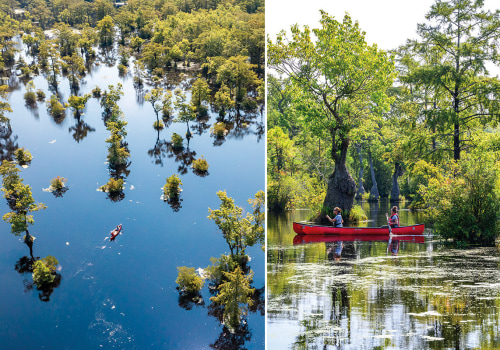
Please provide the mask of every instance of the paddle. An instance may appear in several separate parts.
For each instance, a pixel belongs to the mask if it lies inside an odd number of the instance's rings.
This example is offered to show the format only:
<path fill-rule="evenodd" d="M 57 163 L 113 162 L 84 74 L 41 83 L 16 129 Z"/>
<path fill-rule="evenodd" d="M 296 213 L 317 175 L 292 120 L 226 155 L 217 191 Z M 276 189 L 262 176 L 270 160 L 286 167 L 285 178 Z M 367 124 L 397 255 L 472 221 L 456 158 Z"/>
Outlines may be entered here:
<path fill-rule="evenodd" d="M 386 217 L 388 222 L 389 234 L 392 234 L 392 229 L 389 221 L 389 217 L 387 213 L 386 212 Z"/>

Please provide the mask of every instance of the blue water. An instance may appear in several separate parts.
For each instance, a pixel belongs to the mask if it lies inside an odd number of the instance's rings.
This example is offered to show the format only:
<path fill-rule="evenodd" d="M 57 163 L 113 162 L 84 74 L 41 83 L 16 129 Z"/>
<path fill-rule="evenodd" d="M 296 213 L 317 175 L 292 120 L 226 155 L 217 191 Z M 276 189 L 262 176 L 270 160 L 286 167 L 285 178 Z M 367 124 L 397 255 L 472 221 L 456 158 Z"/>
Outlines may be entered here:
<path fill-rule="evenodd" d="M 189 150 L 196 152 L 195 159 L 203 155 L 210 165 L 208 177 L 196 176 L 189 167 L 182 179 L 181 208 L 176 212 L 160 198 L 167 177 L 178 172 L 179 163 L 172 157 L 164 157 L 162 167 L 147 154 L 157 141 L 157 133 L 152 126 L 156 118 L 151 105 L 137 97 L 131 77 L 118 78 L 118 68 L 101 65 L 85 77 L 79 93 L 88 93 L 97 85 L 104 91 L 108 84 L 123 83 L 125 94 L 118 103 L 128 123 L 126 140 L 131 154 L 123 200 L 113 203 L 105 193 L 96 190 L 110 178 L 106 161 L 108 132 L 105 128 L 98 100 L 91 97 L 81 120 L 96 130 L 77 143 L 69 129 L 77 123 L 68 107 L 64 121 L 58 124 L 47 113 L 45 103 L 38 103 L 37 111 L 29 110 L 24 103 L 24 85 L 10 94 L 9 101 L 14 112 L 9 114 L 14 135 L 18 136 L 17 143 L 31 152 L 33 159 L 30 167 L 20 172 L 25 184 L 31 185 L 35 200 L 46 204 L 48 209 L 34 213 L 35 223 L 29 230 L 36 238 L 33 248 L 35 257 L 55 256 L 60 264 L 61 284 L 51 293 L 49 302 L 42 302 L 36 289 L 25 289 L 25 283 L 32 280 L 29 273 L 20 274 L 13 267 L 20 258 L 29 255 L 28 247 L 12 234 L 7 223 L 0 221 L 0 275 L 3 279 L 1 288 L 0 339 L 1 348 L 66 349 L 121 348 L 208 349 L 221 334 L 222 327 L 216 318 L 208 315 L 209 293 L 206 285 L 201 292 L 206 305 L 187 310 L 179 306 L 176 288 L 177 266 L 204 267 L 210 265 L 210 258 L 228 252 L 227 244 L 213 222 L 207 219 L 208 207 L 218 209 L 220 202 L 215 192 L 225 190 L 244 210 L 251 210 L 247 200 L 264 188 L 264 141 L 256 132 L 258 124 L 264 121 L 260 114 L 254 117 L 246 135 L 238 137 L 229 134 L 221 145 L 214 145 L 214 139 L 206 129 L 201 136 L 193 132 L 196 122 L 190 124 L 194 135 L 189 144 Z M 248 315 L 251 338 L 244 346 L 249 349 L 261 349 L 264 343 L 264 316 L 259 312 Z M 246 250 L 252 259 L 250 265 L 255 273 L 253 287 L 264 287 L 264 254 L 259 246 Z M 55 176 L 67 177 L 69 190 L 59 199 L 44 190 Z M 160 132 L 160 138 L 169 141 L 173 132 L 185 136 L 185 123 L 174 123 Z M 113 243 L 105 239 L 118 223 L 123 223 L 123 232 Z M 64 102 L 70 96 L 68 79 L 59 78 Z M 46 80 L 37 76 L 33 83 L 50 97 Z M 3 198 L 0 202 L 0 214 L 10 210 Z M 214 123 L 216 116 L 213 112 L 208 124 Z"/>

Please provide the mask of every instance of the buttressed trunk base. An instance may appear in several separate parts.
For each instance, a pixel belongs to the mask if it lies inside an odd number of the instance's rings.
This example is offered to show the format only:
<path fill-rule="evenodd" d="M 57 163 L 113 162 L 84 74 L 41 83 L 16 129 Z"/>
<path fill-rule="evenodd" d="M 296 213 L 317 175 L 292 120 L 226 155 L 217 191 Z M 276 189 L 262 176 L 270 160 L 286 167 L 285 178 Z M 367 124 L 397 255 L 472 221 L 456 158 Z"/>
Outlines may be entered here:
<path fill-rule="evenodd" d="M 344 165 L 336 165 L 333 173 L 329 178 L 327 191 L 324 203 L 324 207 L 331 211 L 327 214 L 331 216 L 333 208 L 338 207 L 342 209 L 342 214 L 345 224 L 347 221 L 347 215 L 353 207 L 354 198 L 356 193 L 356 182 L 349 173 Z M 321 214 L 317 221 L 322 222 L 328 222 L 328 220 Z"/>

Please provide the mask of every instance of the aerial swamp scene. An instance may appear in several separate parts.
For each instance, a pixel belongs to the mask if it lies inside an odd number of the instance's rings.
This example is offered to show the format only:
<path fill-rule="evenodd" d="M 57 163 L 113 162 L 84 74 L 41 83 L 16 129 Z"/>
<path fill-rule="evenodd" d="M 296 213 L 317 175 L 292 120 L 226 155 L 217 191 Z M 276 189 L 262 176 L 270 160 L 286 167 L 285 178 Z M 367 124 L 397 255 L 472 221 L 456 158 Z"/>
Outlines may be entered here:
<path fill-rule="evenodd" d="M 2 177 L 0 271 L 3 281 L 0 296 L 2 303 L 0 340 L 1 348 L 103 349 L 260 349 L 264 347 L 264 298 L 265 134 L 264 87 L 265 67 L 264 2 L 259 0 L 197 1 L 159 0 L 116 3 L 106 0 L 41 0 L 25 1 L 0 1 L 0 173 Z"/>
<path fill-rule="evenodd" d="M 300 23 L 268 35 L 267 96 L 267 323 L 266 342 L 269 349 L 500 349 L 500 127 L 500 82 L 499 77 L 500 11 L 487 9 L 481 1 L 452 0 L 434 2 L 415 28 L 417 36 L 388 51 L 366 41 L 363 23 L 347 13 L 340 18 L 318 8 L 318 21 L 313 27 Z M 336 207 L 340 208 L 343 225 L 335 235 L 327 215 L 334 219 Z M 388 226 L 392 207 L 397 207 L 400 227 Z M 411 230 L 425 223 L 424 232 L 398 234 L 399 230 Z M 373 233 L 382 227 L 386 232 Z"/>

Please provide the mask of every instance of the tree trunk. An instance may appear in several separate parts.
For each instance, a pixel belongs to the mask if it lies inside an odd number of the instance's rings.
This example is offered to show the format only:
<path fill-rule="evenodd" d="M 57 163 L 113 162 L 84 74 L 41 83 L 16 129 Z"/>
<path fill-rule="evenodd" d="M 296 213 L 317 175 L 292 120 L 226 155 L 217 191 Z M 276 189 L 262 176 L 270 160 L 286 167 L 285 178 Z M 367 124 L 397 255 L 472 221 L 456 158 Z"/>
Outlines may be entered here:
<path fill-rule="evenodd" d="M 324 206 L 330 215 L 334 207 L 339 206 L 342 210 L 344 222 L 348 222 L 348 214 L 352 208 L 356 191 L 356 184 L 346 167 L 346 159 L 349 143 L 349 139 L 343 139 L 341 143 L 340 156 L 335 156 L 335 167 L 333 172 L 328 181 L 328 186 L 326 196 L 324 202 Z M 321 222 L 325 222 L 328 220 L 322 214 L 317 221 Z"/>
<path fill-rule="evenodd" d="M 399 202 L 400 200 L 400 190 L 398 182 L 398 177 L 399 177 L 403 174 L 403 170 L 402 167 L 399 162 L 396 162 L 395 165 L 394 172 L 392 178 L 392 184 L 391 197 L 390 201 L 393 202 Z"/>
<path fill-rule="evenodd" d="M 370 192 L 369 200 L 374 201 L 378 201 L 380 196 L 379 197 L 379 193 L 377 183 L 375 176 L 375 173 L 372 160 L 371 151 L 368 149 L 369 162 L 370 166 L 371 175 L 373 184 L 371 189 Z"/>
<path fill-rule="evenodd" d="M 363 185 L 363 162 L 361 150 L 361 146 L 360 144 L 356 144 L 355 146 L 358 152 L 360 165 L 359 176 L 358 184 L 359 183 L 358 189 L 356 195 L 355 199 L 361 199 L 363 194 L 366 192 Z"/>

